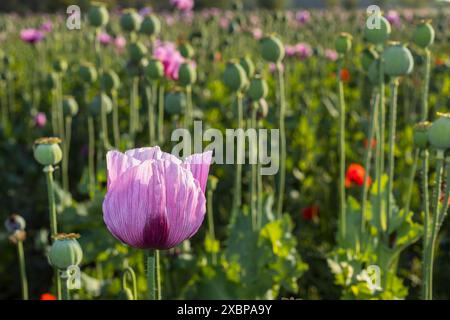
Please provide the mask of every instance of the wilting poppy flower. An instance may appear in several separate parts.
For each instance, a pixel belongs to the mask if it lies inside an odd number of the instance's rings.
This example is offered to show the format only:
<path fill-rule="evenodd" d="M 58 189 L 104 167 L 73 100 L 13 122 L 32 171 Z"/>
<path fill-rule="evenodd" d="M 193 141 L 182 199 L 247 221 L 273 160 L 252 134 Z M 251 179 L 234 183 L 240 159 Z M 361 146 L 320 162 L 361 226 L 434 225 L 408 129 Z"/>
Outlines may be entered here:
<path fill-rule="evenodd" d="M 50 293 L 45 293 L 41 294 L 39 301 L 40 300 L 57 300 L 56 296 L 55 296 Z"/>
<path fill-rule="evenodd" d="M 151 249 L 166 249 L 174 247 L 193 236 L 197 232 L 203 221 L 206 210 L 205 192 L 210 164 L 212 159 L 212 152 L 207 152 L 190 156 L 183 161 L 170 154 L 162 152 L 159 147 L 133 149 L 123 153 L 116 151 L 107 152 L 107 167 L 108 173 L 107 192 L 103 204 L 103 218 L 108 229 L 119 240 L 133 247 Z"/>
<path fill-rule="evenodd" d="M 349 82 L 350 80 L 350 73 L 348 69 L 344 68 L 342 69 L 341 69 L 340 73 L 340 77 L 343 82 Z"/>
<path fill-rule="evenodd" d="M 345 187 L 348 188 L 354 185 L 355 183 L 357 186 L 361 186 L 364 184 L 364 180 L 366 172 L 364 167 L 359 164 L 353 163 L 348 167 L 346 174 L 345 183 Z M 371 179 L 372 178 L 368 177 L 367 182 L 368 185 L 372 184 L 371 183 Z"/>
<path fill-rule="evenodd" d="M 319 215 L 319 206 L 317 205 L 312 205 L 305 208 L 303 208 L 301 212 L 303 220 L 308 221 L 316 219 Z"/>
<path fill-rule="evenodd" d="M 28 43 L 33 44 L 34 44 L 40 41 L 44 38 L 44 33 L 41 31 L 36 29 L 30 28 L 26 29 L 21 30 L 20 35 L 21 40 Z"/>

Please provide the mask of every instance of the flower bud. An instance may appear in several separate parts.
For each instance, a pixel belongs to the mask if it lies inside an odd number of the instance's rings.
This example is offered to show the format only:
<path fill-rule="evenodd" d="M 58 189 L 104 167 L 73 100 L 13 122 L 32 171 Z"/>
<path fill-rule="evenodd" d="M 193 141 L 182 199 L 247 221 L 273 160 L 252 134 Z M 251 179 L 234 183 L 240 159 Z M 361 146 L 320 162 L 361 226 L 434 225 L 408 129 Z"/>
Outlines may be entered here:
<path fill-rule="evenodd" d="M 62 59 L 58 59 L 53 62 L 53 69 L 57 72 L 61 73 L 66 71 L 68 68 L 68 64 L 66 60 Z"/>
<path fill-rule="evenodd" d="M 133 42 L 129 44 L 127 49 L 130 57 L 130 60 L 134 62 L 139 62 L 147 53 L 147 48 L 140 42 Z"/>
<path fill-rule="evenodd" d="M 161 23 L 157 16 L 151 14 L 147 16 L 146 16 L 142 22 L 140 28 L 140 33 L 150 36 L 155 36 L 159 34 L 161 30 Z"/>
<path fill-rule="evenodd" d="M 253 62 L 249 56 L 246 56 L 240 59 L 240 65 L 242 66 L 246 73 L 248 79 L 252 78 L 255 72 L 255 66 Z"/>
<path fill-rule="evenodd" d="M 420 47 L 425 48 L 433 44 L 435 36 L 435 32 L 434 29 L 431 24 L 430 21 L 422 21 L 417 27 L 414 32 L 413 37 L 413 41 L 416 45 Z"/>
<path fill-rule="evenodd" d="M 185 62 L 180 65 L 179 72 L 179 76 L 178 81 L 182 86 L 186 86 L 191 85 L 196 82 L 197 77 L 196 68 L 189 62 Z"/>
<path fill-rule="evenodd" d="M 245 71 L 242 67 L 241 65 L 234 61 L 230 61 L 227 65 L 224 72 L 223 80 L 225 85 L 232 91 L 238 91 L 243 89 L 247 82 L 248 81 L 246 75 Z"/>
<path fill-rule="evenodd" d="M 194 49 L 191 44 L 190 44 L 187 42 L 182 42 L 178 47 L 178 49 L 180 53 L 184 58 L 188 59 L 192 59 L 195 53 Z"/>
<path fill-rule="evenodd" d="M 397 77 L 406 75 L 412 72 L 414 65 L 414 60 L 412 55 L 409 49 L 405 46 L 399 43 L 392 43 L 383 51 L 382 55 L 384 62 L 384 70 L 385 74 L 393 77 Z"/>
<path fill-rule="evenodd" d="M 186 103 L 187 103 L 185 94 L 180 90 L 178 88 L 176 91 L 170 92 L 166 95 L 165 100 L 165 107 L 168 113 L 171 114 L 178 114 L 182 112 L 186 107 Z"/>
<path fill-rule="evenodd" d="M 75 100 L 73 96 L 65 96 L 63 100 L 63 111 L 66 116 L 70 116 L 72 117 L 77 115 L 79 109 L 77 101 Z"/>
<path fill-rule="evenodd" d="M 275 63 L 281 62 L 285 55 L 285 49 L 283 44 L 279 38 L 274 35 L 270 35 L 261 39 L 260 44 L 260 48 L 261 54 L 264 60 Z"/>
<path fill-rule="evenodd" d="M 335 48 L 338 53 L 342 55 L 343 55 L 347 54 L 350 50 L 352 46 L 352 37 L 353 36 L 348 33 L 343 32 L 338 35 L 338 36 L 335 41 Z"/>
<path fill-rule="evenodd" d="M 450 149 L 450 113 L 438 113 L 439 118 L 435 121 L 432 124 L 428 129 L 428 140 L 431 146 L 437 149 L 442 150 L 446 150 Z"/>
<path fill-rule="evenodd" d="M 414 127 L 413 136 L 413 142 L 415 147 L 419 149 L 426 149 L 428 146 L 428 130 L 431 125 L 431 123 L 427 121 L 417 123 Z"/>
<path fill-rule="evenodd" d="M 100 95 L 95 96 L 89 106 L 89 111 L 91 115 L 96 116 L 100 115 L 101 113 L 101 108 L 103 107 L 106 113 L 109 114 L 112 110 L 112 102 L 109 96 L 104 93 Z"/>
<path fill-rule="evenodd" d="M 118 75 L 112 70 L 107 70 L 106 72 L 105 70 L 101 76 L 101 84 L 104 89 L 105 90 L 109 92 L 118 89 L 120 85 L 120 80 Z"/>
<path fill-rule="evenodd" d="M 380 44 L 385 42 L 389 37 L 391 33 L 391 26 L 388 20 L 380 14 L 379 16 L 375 17 L 371 17 L 368 19 L 374 18 L 379 19 L 380 24 L 378 29 L 377 26 L 371 26 L 365 25 L 364 34 L 364 38 L 369 42 L 375 44 Z"/>
<path fill-rule="evenodd" d="M 164 67 L 161 61 L 157 59 L 151 59 L 148 63 L 147 67 L 146 68 L 146 72 L 149 78 L 153 80 L 158 80 L 164 77 Z"/>
<path fill-rule="evenodd" d="M 87 84 L 91 84 L 95 82 L 97 78 L 97 72 L 95 68 L 92 64 L 88 63 L 83 63 L 79 66 L 78 73 L 79 75 L 82 80 Z"/>
<path fill-rule="evenodd" d="M 248 92 L 249 97 L 254 101 L 257 101 L 266 97 L 268 93 L 268 85 L 266 81 L 259 75 L 255 75 L 255 77 L 251 80 Z"/>
<path fill-rule="evenodd" d="M 71 233 L 72 234 L 59 234 L 55 236 L 55 240 L 50 249 L 49 254 L 49 260 L 51 265 L 61 270 L 65 270 L 71 266 L 77 266 L 82 262 L 83 253 L 80 245 L 77 240 L 80 235 Z"/>
<path fill-rule="evenodd" d="M 88 16 L 88 20 L 90 24 L 91 25 L 98 28 L 107 24 L 109 19 L 109 14 L 106 8 L 102 5 L 94 5 L 89 9 Z"/>
<path fill-rule="evenodd" d="M 377 52 L 377 51 L 372 48 L 366 48 L 362 51 L 361 56 L 361 64 L 364 71 L 368 72 L 371 65 L 373 61 L 375 61 L 379 56 Z"/>
<path fill-rule="evenodd" d="M 128 32 L 137 31 L 139 30 L 141 23 L 141 18 L 139 14 L 133 9 L 129 9 L 125 10 L 120 19 L 120 25 L 123 30 Z"/>
<path fill-rule="evenodd" d="M 21 216 L 17 214 L 11 214 L 5 221 L 4 225 L 6 229 L 9 234 L 13 234 L 17 231 L 24 231 L 26 227 L 26 223 L 25 219 Z"/>
<path fill-rule="evenodd" d="M 61 141 L 59 138 L 53 137 L 48 138 L 40 138 L 35 141 L 34 152 L 34 156 L 37 162 L 44 166 L 55 165 L 62 160 L 62 151 L 59 145 Z"/>
<path fill-rule="evenodd" d="M 46 83 L 49 89 L 55 89 L 57 85 L 58 81 L 58 75 L 54 72 L 52 72 L 48 74 L 46 79 Z"/>

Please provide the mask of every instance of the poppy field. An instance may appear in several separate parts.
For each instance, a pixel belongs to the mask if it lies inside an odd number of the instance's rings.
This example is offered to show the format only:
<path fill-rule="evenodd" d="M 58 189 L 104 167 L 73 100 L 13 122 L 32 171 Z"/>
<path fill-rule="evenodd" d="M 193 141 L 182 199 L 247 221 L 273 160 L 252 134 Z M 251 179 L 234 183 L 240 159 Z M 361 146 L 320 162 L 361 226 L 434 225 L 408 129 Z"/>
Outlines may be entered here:
<path fill-rule="evenodd" d="M 450 299 L 450 228 L 447 216 L 450 198 L 450 5 L 439 0 L 420 10 L 388 6 L 346 10 L 342 8 L 269 10 L 244 8 L 241 1 L 231 1 L 228 9 L 209 8 L 198 10 L 193 0 L 167 0 L 168 9 L 158 10 L 148 6 L 124 8 L 93 1 L 88 7 L 68 6 L 53 14 L 0 13 L 0 219 L 5 222 L 0 234 L 0 299 L 48 300 L 275 299 Z"/>

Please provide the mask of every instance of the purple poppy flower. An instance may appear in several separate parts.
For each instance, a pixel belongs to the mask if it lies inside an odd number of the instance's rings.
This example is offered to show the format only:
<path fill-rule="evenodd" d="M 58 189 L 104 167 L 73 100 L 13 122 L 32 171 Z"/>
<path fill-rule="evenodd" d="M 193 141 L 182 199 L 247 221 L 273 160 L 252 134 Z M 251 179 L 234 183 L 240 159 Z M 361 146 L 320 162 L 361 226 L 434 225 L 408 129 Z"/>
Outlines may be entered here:
<path fill-rule="evenodd" d="M 103 32 L 98 35 L 98 38 L 97 38 L 102 45 L 107 45 L 112 42 L 113 38 L 107 33 Z"/>
<path fill-rule="evenodd" d="M 311 57 L 313 53 L 313 51 L 310 45 L 306 43 L 299 43 L 295 45 L 295 47 L 296 53 L 299 58 L 303 60 L 304 59 Z"/>
<path fill-rule="evenodd" d="M 386 19 L 395 27 L 399 27 L 401 24 L 401 20 L 400 16 L 398 12 L 394 10 L 389 10 L 386 15 Z"/>
<path fill-rule="evenodd" d="M 175 6 L 178 10 L 183 11 L 190 11 L 193 9 L 194 5 L 194 1 L 192 0 L 170 0 L 171 5 Z"/>
<path fill-rule="evenodd" d="M 294 56 L 296 53 L 296 48 L 294 46 L 290 45 L 285 45 L 285 51 L 287 56 L 290 57 Z"/>
<path fill-rule="evenodd" d="M 301 11 L 298 11 L 295 16 L 296 21 L 301 25 L 303 25 L 307 23 L 311 20 L 311 15 L 309 11 L 305 10 Z"/>
<path fill-rule="evenodd" d="M 34 44 L 40 41 L 44 38 L 44 33 L 36 29 L 32 28 L 27 28 L 29 29 L 25 29 L 21 30 L 20 35 L 21 40 L 28 43 L 33 44 Z"/>
<path fill-rule="evenodd" d="M 192 237 L 198 230 L 203 222 L 206 209 L 205 191 L 212 155 L 212 151 L 193 155 L 182 161 L 170 154 L 162 152 L 159 147 L 154 147 L 129 150 L 123 154 L 117 151 L 111 151 L 107 153 L 108 184 L 107 191 L 103 204 L 103 217 L 108 230 L 119 240 L 133 247 L 147 249 L 169 249 Z"/>
<path fill-rule="evenodd" d="M 139 15 L 143 17 L 148 15 L 152 13 L 153 11 L 151 7 L 144 7 L 139 10 Z"/>
<path fill-rule="evenodd" d="M 167 42 L 155 41 L 153 54 L 155 58 L 159 60 L 163 63 L 165 76 L 172 80 L 178 80 L 178 75 L 179 69 L 181 65 L 185 60 L 185 59 L 177 49 L 176 45 L 171 42 Z"/>
<path fill-rule="evenodd" d="M 42 112 L 39 112 L 35 115 L 34 119 L 34 123 L 36 127 L 41 128 L 45 127 L 45 126 L 47 122 L 46 114 Z"/>
<path fill-rule="evenodd" d="M 52 20 L 47 20 L 40 26 L 40 30 L 47 33 L 51 32 L 53 29 L 53 25 L 51 21 Z"/>

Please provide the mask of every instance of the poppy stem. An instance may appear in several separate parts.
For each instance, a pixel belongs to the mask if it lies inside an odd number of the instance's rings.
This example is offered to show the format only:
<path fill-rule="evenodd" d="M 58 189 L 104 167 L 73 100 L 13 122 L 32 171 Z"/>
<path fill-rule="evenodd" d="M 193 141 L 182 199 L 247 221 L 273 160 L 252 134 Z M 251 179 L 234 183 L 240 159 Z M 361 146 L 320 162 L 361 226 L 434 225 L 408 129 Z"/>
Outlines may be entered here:
<path fill-rule="evenodd" d="M 137 291 L 137 283 L 136 276 L 134 271 L 131 267 L 127 267 L 124 271 L 122 277 L 122 290 L 125 291 L 130 290 L 131 293 L 132 291 L 133 296 L 131 300 L 138 300 Z M 130 280 L 131 284 L 131 289 L 128 287 L 127 280 Z"/>
<path fill-rule="evenodd" d="M 164 86 L 162 82 L 159 84 L 159 88 L 158 109 L 158 140 L 160 145 L 164 143 L 164 92 Z"/>
<path fill-rule="evenodd" d="M 62 167 L 63 183 L 63 190 L 67 192 L 69 192 L 69 172 L 68 174 L 69 166 L 69 155 L 70 145 L 71 135 L 72 117 L 70 116 L 66 116 L 65 119 L 65 141 L 63 141 L 64 148 L 63 149 Z"/>
<path fill-rule="evenodd" d="M 116 148 L 119 148 L 120 140 L 119 116 L 118 105 L 118 94 L 116 90 L 112 90 L 111 94 L 112 98 L 113 112 L 113 128 L 114 144 Z"/>
<path fill-rule="evenodd" d="M 382 228 L 386 228 L 385 221 L 383 217 L 382 184 L 382 180 L 384 173 L 384 166 L 385 130 L 385 95 L 384 72 L 384 62 L 382 57 L 380 57 L 379 68 L 379 74 L 378 85 L 380 98 L 379 103 L 379 121 L 378 125 L 379 137 L 377 144 L 378 149 L 377 152 L 377 177 L 376 175 L 377 183 L 377 202 L 378 216 L 380 220 L 379 223 Z"/>
<path fill-rule="evenodd" d="M 283 200 L 285 189 L 286 163 L 286 140 L 285 123 L 286 101 L 285 83 L 284 78 L 283 66 L 280 61 L 276 66 L 278 79 L 279 103 L 279 119 L 280 141 L 280 161 L 279 176 L 278 193 L 277 212 L 277 216 L 281 217 L 283 210 Z"/>
<path fill-rule="evenodd" d="M 60 280 L 62 284 L 62 300 L 71 300 L 69 286 L 68 288 L 69 275 L 67 271 L 61 271 L 60 274 Z"/>
<path fill-rule="evenodd" d="M 148 291 L 148 295 L 150 300 L 157 300 L 158 295 L 156 283 L 156 250 L 149 250 L 147 256 L 147 277 Z"/>
<path fill-rule="evenodd" d="M 89 138 L 88 145 L 88 167 L 89 185 L 89 189 L 88 187 L 90 197 L 93 198 L 95 191 L 95 183 L 96 179 L 95 174 L 95 135 L 94 120 L 92 116 L 93 115 L 88 115 L 88 140 Z"/>
<path fill-rule="evenodd" d="M 386 223 L 388 231 L 389 227 L 389 222 L 391 218 L 392 212 L 393 199 L 392 198 L 394 173 L 395 169 L 395 143 L 396 127 L 397 105 L 397 101 L 398 87 L 399 81 L 397 77 L 391 80 L 390 88 L 391 86 L 390 116 L 389 114 L 389 139 L 388 162 L 388 174 L 386 202 L 387 208 L 387 223 Z"/>
<path fill-rule="evenodd" d="M 154 146 L 155 142 L 155 122 L 154 115 L 155 117 L 154 102 L 153 104 L 154 99 L 153 94 L 154 96 L 153 84 L 150 84 L 146 83 L 144 90 L 145 97 L 147 106 L 147 118 L 148 126 L 149 140 L 149 144 L 150 146 Z"/>
<path fill-rule="evenodd" d="M 191 85 L 187 85 L 185 91 L 186 89 L 186 101 L 185 120 L 185 127 L 186 129 L 190 130 L 192 123 L 192 110 L 193 106 L 192 101 L 192 87 Z"/>
<path fill-rule="evenodd" d="M 429 203 L 428 178 L 429 158 L 429 154 L 428 150 L 424 150 L 421 152 L 422 164 L 422 190 L 423 198 L 422 203 L 424 215 L 423 248 L 423 264 L 422 277 L 423 281 L 422 294 L 423 299 L 426 299 L 428 292 L 428 272 L 429 266 L 427 263 L 427 252 L 428 245 L 430 238 L 430 226 Z"/>
<path fill-rule="evenodd" d="M 250 161 L 249 160 L 251 170 L 250 195 L 251 210 L 252 214 L 253 229 L 257 230 L 258 219 L 257 206 L 257 174 L 258 152 L 258 147 L 251 144 L 250 147 L 251 148 L 249 157 Z M 249 122 L 250 129 L 255 130 L 256 126 L 256 121 L 257 103 L 253 101 L 251 108 L 251 118 Z M 252 162 L 256 160 L 256 164 Z"/>
<path fill-rule="evenodd" d="M 22 294 L 22 298 L 23 300 L 27 300 L 29 299 L 28 288 L 28 284 L 26 270 L 25 257 L 24 253 L 23 242 L 22 240 L 18 240 L 17 243 L 17 249 L 19 264 L 20 270 L 21 286 Z"/>
<path fill-rule="evenodd" d="M 337 80 L 338 78 L 339 109 L 339 199 L 340 207 L 339 226 L 340 232 L 339 234 L 341 241 L 345 241 L 346 237 L 346 207 L 345 184 L 345 119 L 345 113 L 346 111 L 343 82 L 340 76 L 342 68 L 342 57 L 339 62 Z"/>
<path fill-rule="evenodd" d="M 234 193 L 232 213 L 233 220 L 237 215 L 238 212 L 241 206 L 241 190 L 242 172 L 243 154 L 243 150 L 240 148 L 238 148 L 237 153 L 237 161 L 235 169 L 235 178 Z M 236 96 L 237 105 L 238 123 L 238 128 L 241 129 L 244 127 L 243 112 L 243 98 L 242 93 L 238 92 Z"/>

